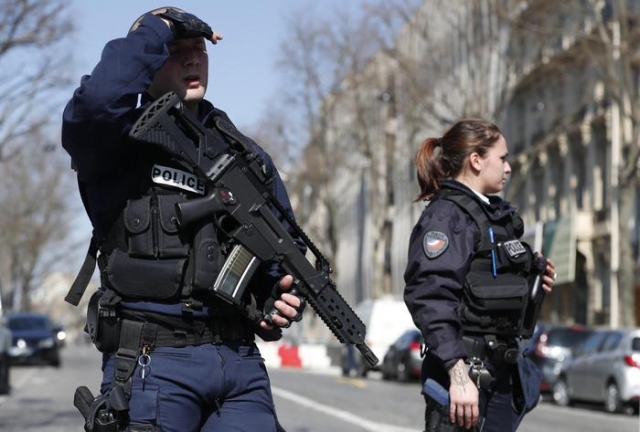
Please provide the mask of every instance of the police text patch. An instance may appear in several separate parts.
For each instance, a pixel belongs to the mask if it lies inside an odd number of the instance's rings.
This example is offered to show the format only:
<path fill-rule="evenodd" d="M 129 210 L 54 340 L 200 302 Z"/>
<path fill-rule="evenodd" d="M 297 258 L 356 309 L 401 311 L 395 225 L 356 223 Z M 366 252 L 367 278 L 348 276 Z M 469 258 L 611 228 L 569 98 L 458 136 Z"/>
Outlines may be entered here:
<path fill-rule="evenodd" d="M 425 234 L 423 241 L 423 248 L 426 255 L 430 260 L 436 258 L 442 254 L 447 248 L 449 244 L 449 239 L 444 233 L 436 231 L 430 231 Z"/>
<path fill-rule="evenodd" d="M 204 195 L 205 191 L 204 183 L 193 174 L 188 172 L 169 167 L 159 165 L 155 164 L 152 168 L 151 176 L 154 183 L 160 184 L 172 187 L 176 187 L 188 191 L 202 195 Z"/>
<path fill-rule="evenodd" d="M 503 243 L 503 247 L 508 253 L 511 258 L 516 258 L 526 252 L 525 248 L 520 241 L 516 240 L 512 240 Z"/>

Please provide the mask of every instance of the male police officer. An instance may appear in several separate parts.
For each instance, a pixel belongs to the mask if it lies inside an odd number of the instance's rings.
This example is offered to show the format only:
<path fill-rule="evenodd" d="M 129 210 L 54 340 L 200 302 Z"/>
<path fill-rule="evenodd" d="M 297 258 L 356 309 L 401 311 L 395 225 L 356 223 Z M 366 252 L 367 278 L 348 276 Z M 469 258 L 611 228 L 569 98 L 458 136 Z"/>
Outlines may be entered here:
<path fill-rule="evenodd" d="M 268 375 L 254 340 L 254 333 L 269 341 L 280 337 L 280 329 L 299 319 L 304 305 L 297 296 L 283 292 L 291 288 L 292 276 L 284 275 L 277 266 L 264 264 L 252 282 L 250 302 L 260 308 L 271 301 L 279 312 L 270 323 L 262 321 L 256 327 L 238 311 L 215 297 L 210 290 L 232 244 L 209 219 L 183 227 L 176 224 L 175 204 L 204 194 L 203 185 L 180 159 L 128 138 L 130 128 L 151 101 L 172 90 L 184 104 L 215 134 L 215 119 L 227 115 L 204 99 L 208 77 L 207 39 L 214 44 L 223 37 L 195 16 L 176 8 L 160 8 L 140 16 L 125 37 L 108 42 L 93 73 L 84 77 L 63 113 L 62 141 L 77 171 L 81 195 L 94 229 L 93 244 L 98 246 L 102 288 L 92 299 L 99 317 L 87 324 L 96 345 L 104 354 L 102 392 L 106 396 L 121 431 L 274 431 L 278 428 Z M 273 193 L 288 213 L 292 211 L 283 183 L 264 150 L 252 143 L 273 174 Z M 272 287 L 279 282 L 281 293 L 271 296 Z"/>

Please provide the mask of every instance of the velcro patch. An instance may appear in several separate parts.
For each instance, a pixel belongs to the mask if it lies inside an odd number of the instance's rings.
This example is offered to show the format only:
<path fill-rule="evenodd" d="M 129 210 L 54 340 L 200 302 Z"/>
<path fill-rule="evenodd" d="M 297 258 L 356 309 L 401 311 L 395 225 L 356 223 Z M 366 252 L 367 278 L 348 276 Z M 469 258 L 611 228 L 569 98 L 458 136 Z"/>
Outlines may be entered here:
<path fill-rule="evenodd" d="M 425 234 L 423 241 L 423 248 L 427 258 L 432 259 L 436 258 L 444 253 L 448 247 L 449 243 L 449 239 L 444 233 L 436 231 L 430 231 Z"/>
<path fill-rule="evenodd" d="M 174 168 L 164 166 L 156 164 L 152 167 L 151 176 L 154 183 L 161 184 L 167 186 L 179 188 L 184 190 L 202 195 L 205 193 L 205 185 L 198 177 L 191 173 Z"/>

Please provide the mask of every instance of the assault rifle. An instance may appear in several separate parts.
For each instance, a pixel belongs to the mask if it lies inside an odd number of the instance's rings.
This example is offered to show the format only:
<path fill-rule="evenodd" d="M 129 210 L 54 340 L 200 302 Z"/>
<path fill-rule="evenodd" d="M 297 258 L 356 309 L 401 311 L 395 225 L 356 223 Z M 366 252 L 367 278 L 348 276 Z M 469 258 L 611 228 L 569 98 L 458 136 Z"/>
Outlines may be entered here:
<path fill-rule="evenodd" d="M 252 143 L 227 120 L 221 117 L 215 119 L 216 130 L 209 130 L 188 110 L 184 108 L 178 96 L 170 91 L 148 107 L 133 126 L 129 135 L 134 139 L 157 145 L 189 166 L 206 184 L 207 196 L 182 202 L 175 205 L 179 225 L 187 225 L 204 218 L 211 218 L 235 243 L 213 287 L 215 294 L 237 307 L 242 307 L 244 294 L 251 277 L 261 262 L 274 262 L 294 278 L 293 291 L 305 299 L 341 343 L 354 344 L 371 366 L 379 363 L 375 355 L 365 343 L 366 326 L 338 292 L 330 277 L 331 269 L 329 263 L 271 192 L 271 175 L 265 162 L 256 154 Z M 315 268 L 298 247 L 290 231 L 299 239 L 316 258 Z M 249 318 L 257 321 L 270 318 L 276 312 L 274 308 L 266 314 Z M 275 215 L 273 208 L 284 218 L 288 227 Z"/>

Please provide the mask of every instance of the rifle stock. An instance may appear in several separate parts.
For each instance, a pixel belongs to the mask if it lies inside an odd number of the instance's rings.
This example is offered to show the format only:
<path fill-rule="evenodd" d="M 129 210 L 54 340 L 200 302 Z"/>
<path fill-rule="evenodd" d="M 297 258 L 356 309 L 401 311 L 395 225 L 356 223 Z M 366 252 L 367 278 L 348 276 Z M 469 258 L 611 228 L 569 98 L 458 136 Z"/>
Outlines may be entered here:
<path fill-rule="evenodd" d="M 249 281 L 259 262 L 277 262 L 286 273 L 294 276 L 294 288 L 309 304 L 341 343 L 353 344 L 373 367 L 379 361 L 365 342 L 366 327 L 336 289 L 329 275 L 331 270 L 325 258 L 273 195 L 270 188 L 271 178 L 263 162 L 232 124 L 222 119 L 216 121 L 217 129 L 230 139 L 231 145 L 224 143 L 202 125 L 188 110 L 182 109 L 176 94 L 168 93 L 149 106 L 133 127 L 129 135 L 138 140 L 157 145 L 189 164 L 197 175 L 206 181 L 208 196 L 186 201 L 175 205 L 180 225 L 186 225 L 207 217 L 213 218 L 220 229 L 235 240 L 236 244 L 214 286 L 214 293 L 232 304 L 241 305 Z M 316 259 L 315 268 L 296 244 L 302 241 Z M 275 215 L 274 209 L 282 216 L 288 227 Z M 273 310 L 260 318 L 269 320 Z M 295 232 L 296 240 L 290 232 Z"/>

